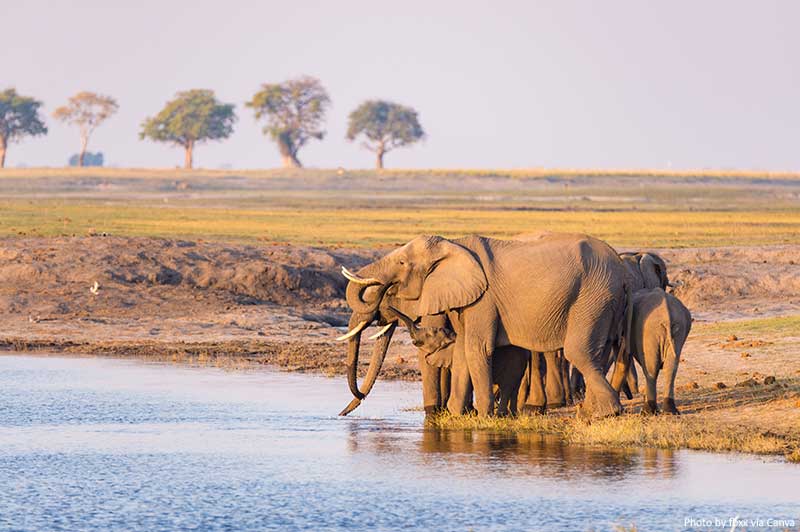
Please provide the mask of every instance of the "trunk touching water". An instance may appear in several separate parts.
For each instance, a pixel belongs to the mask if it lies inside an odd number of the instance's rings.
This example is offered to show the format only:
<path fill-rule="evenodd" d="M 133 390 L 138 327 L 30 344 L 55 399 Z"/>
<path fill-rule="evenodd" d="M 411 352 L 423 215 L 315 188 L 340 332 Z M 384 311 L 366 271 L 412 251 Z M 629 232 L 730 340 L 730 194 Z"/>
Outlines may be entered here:
<path fill-rule="evenodd" d="M 359 389 L 357 379 L 359 350 L 360 346 L 360 333 L 349 339 L 347 367 L 348 383 L 355 398 L 338 414 L 344 417 L 360 405 L 362 400 L 369 394 L 381 369 L 396 326 L 396 321 L 375 342 L 371 360 L 361 389 Z"/>
<path fill-rule="evenodd" d="M 381 302 L 387 290 L 391 287 L 391 283 L 385 283 L 374 277 L 362 277 L 363 270 L 357 275 L 342 267 L 342 273 L 349 281 L 346 292 L 346 299 L 348 304 L 353 311 L 349 324 L 349 332 L 339 339 L 348 339 L 347 372 L 348 384 L 354 399 L 339 415 L 346 415 L 357 407 L 370 391 L 379 373 L 397 322 L 392 323 L 377 337 L 363 389 L 359 389 L 357 381 L 358 361 L 360 346 L 360 339 L 362 331 L 378 317 L 378 313 Z M 372 287 L 377 287 L 377 291 L 368 301 L 364 299 L 365 292 Z"/>

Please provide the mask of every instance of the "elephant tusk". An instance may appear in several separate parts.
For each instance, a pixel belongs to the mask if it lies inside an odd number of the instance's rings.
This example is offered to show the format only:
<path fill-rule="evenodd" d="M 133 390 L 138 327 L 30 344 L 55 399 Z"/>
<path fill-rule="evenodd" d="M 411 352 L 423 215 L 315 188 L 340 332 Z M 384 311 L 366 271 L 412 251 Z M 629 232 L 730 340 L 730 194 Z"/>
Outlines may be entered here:
<path fill-rule="evenodd" d="M 381 328 L 379 331 L 369 337 L 369 339 L 373 340 L 378 338 L 385 334 L 394 323 L 395 322 L 390 322 L 390 323 Z"/>
<path fill-rule="evenodd" d="M 351 330 L 336 339 L 338 341 L 342 341 L 347 340 L 353 336 L 359 333 L 368 325 L 368 321 L 361 321 L 358 325 Z"/>
<path fill-rule="evenodd" d="M 349 271 L 346 267 L 342 266 L 341 271 L 342 275 L 352 282 L 357 284 L 368 285 L 372 285 L 383 284 L 379 279 L 373 278 L 364 279 Z"/>
<path fill-rule="evenodd" d="M 347 415 L 354 410 L 361 404 L 361 400 L 357 398 L 354 398 L 339 414 L 339 416 L 345 416 Z"/>
<path fill-rule="evenodd" d="M 674 282 L 668 282 L 667 285 L 669 287 L 674 288 L 678 286 L 678 284 Z"/>

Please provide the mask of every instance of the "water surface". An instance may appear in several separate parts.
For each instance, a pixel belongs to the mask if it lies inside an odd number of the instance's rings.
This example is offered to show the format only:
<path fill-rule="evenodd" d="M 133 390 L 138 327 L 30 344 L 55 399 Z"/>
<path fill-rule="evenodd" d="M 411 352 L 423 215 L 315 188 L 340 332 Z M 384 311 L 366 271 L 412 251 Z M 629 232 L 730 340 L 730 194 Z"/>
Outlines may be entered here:
<path fill-rule="evenodd" d="M 368 400 L 347 419 L 335 415 L 350 399 L 344 379 L 262 371 L 237 372 L 109 359 L 0 356 L 0 528 L 16 530 L 469 530 L 603 530 L 634 522 L 640 530 L 678 530 L 693 528 L 685 519 L 796 519 L 800 516 L 800 467 L 776 459 L 682 451 L 632 450 L 568 446 L 540 436 L 423 429 L 422 412 L 410 410 L 421 401 L 417 384 L 380 382 Z"/>

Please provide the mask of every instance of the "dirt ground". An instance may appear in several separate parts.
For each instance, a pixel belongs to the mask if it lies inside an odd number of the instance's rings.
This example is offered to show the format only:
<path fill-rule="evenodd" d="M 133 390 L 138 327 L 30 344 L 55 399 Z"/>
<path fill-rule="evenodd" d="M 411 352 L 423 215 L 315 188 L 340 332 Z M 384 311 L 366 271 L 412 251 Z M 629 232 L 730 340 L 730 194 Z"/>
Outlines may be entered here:
<path fill-rule="evenodd" d="M 0 238 L 0 347 L 9 351 L 67 352 L 150 358 L 227 366 L 274 365 L 293 371 L 313 371 L 333 375 L 343 374 L 345 346 L 333 340 L 344 331 L 348 314 L 343 297 L 346 280 L 338 273 L 342 264 L 354 270 L 386 251 L 379 249 L 332 249 L 285 245 L 250 245 L 164 239 L 92 236 L 47 238 Z M 743 430 L 757 430 L 794 437 L 800 432 L 800 326 L 775 332 L 767 328 L 754 333 L 746 326 L 736 333 L 737 320 L 753 320 L 800 314 L 800 244 L 759 247 L 658 250 L 668 262 L 670 277 L 679 284 L 674 293 L 692 310 L 696 321 L 686 346 L 678 377 L 677 405 L 687 414 L 702 414 L 714 423 L 742 425 Z M 381 378 L 418 379 L 416 352 L 402 329 L 393 343 Z M 628 404 L 635 411 L 640 398 Z"/>

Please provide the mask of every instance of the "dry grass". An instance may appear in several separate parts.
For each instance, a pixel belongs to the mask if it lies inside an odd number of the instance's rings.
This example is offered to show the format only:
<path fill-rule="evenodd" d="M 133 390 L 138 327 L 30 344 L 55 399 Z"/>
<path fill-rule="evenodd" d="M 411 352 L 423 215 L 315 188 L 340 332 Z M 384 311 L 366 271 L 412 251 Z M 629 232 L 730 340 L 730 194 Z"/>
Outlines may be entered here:
<path fill-rule="evenodd" d="M 650 247 L 693 247 L 735 245 L 764 245 L 796 242 L 800 231 L 800 211 L 755 211 L 751 212 L 707 211 L 703 212 L 625 211 L 600 212 L 574 211 L 499 210 L 492 208 L 453 209 L 441 206 L 433 208 L 331 208 L 310 202 L 292 207 L 243 207 L 217 208 L 186 205 L 74 200 L 0 200 L 0 236 L 26 235 L 39 236 L 81 235 L 104 232 L 120 236 L 145 236 L 242 241 L 273 241 L 315 245 L 344 246 L 393 245 L 404 242 L 420 234 L 437 234 L 453 237 L 474 233 L 504 238 L 536 230 L 588 232 L 617 246 Z"/>
<path fill-rule="evenodd" d="M 713 451 L 734 451 L 758 454 L 786 455 L 793 460 L 800 460 L 800 441 L 741 427 L 731 426 L 721 428 L 706 423 L 702 420 L 685 417 L 625 415 L 587 423 L 571 417 L 561 417 L 552 415 L 538 416 L 521 416 L 514 418 L 481 418 L 473 416 L 454 416 L 443 414 L 430 421 L 431 425 L 440 429 L 527 432 L 534 432 L 558 435 L 566 444 L 599 445 L 621 447 L 650 447 L 674 449 L 680 448 Z"/>

